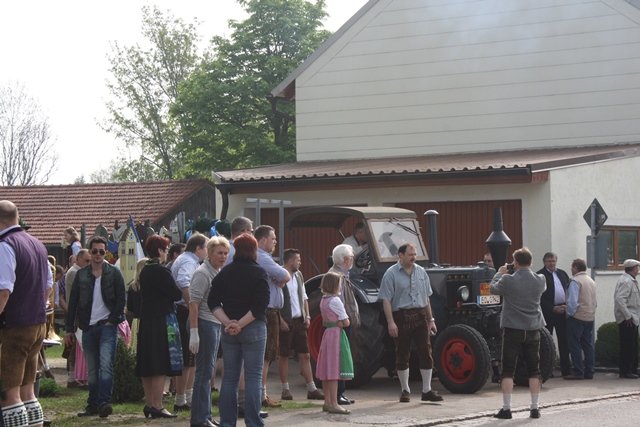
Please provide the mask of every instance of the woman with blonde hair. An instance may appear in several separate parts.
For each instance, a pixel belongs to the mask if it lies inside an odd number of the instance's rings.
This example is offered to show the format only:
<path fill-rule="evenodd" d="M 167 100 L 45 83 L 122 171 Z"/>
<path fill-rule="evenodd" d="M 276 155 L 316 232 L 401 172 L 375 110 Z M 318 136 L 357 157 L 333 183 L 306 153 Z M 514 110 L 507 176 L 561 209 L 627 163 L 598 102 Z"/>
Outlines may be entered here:
<path fill-rule="evenodd" d="M 207 257 L 193 274 L 189 288 L 190 299 L 189 307 L 190 340 L 189 345 L 190 351 L 196 355 L 196 367 L 191 410 L 191 427 L 208 427 L 214 424 L 211 420 L 211 381 L 215 373 L 215 363 L 221 335 L 221 326 L 207 305 L 213 279 L 225 265 L 230 246 L 228 240 L 223 237 L 215 236 L 210 238 L 207 244 Z"/>
<path fill-rule="evenodd" d="M 131 316 L 131 342 L 130 346 L 134 353 L 137 351 L 137 335 L 139 330 L 140 314 L 140 275 L 149 258 L 141 258 L 136 265 L 136 272 L 134 281 L 131 284 L 127 292 L 127 311 L 128 317 Z"/>

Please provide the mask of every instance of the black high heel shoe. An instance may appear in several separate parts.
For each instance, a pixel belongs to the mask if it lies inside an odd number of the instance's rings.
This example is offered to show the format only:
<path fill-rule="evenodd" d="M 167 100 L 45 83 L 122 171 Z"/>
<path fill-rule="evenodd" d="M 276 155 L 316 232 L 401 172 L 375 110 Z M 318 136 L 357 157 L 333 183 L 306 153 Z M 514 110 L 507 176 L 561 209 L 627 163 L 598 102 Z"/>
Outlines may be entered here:
<path fill-rule="evenodd" d="M 152 419 L 159 418 L 176 418 L 177 416 L 176 414 L 172 414 L 169 412 L 164 408 L 160 408 L 160 409 L 152 407 L 150 407 L 149 410 L 150 415 Z"/>
<path fill-rule="evenodd" d="M 151 412 L 152 408 L 149 406 L 145 405 L 143 409 L 143 411 L 145 418 L 149 418 L 151 416 Z"/>

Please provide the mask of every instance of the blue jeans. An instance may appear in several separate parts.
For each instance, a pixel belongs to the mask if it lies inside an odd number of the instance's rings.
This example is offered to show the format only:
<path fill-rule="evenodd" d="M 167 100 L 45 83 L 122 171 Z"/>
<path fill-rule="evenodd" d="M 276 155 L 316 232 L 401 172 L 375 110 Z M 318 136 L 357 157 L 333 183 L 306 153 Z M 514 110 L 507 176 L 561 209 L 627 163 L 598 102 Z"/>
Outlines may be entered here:
<path fill-rule="evenodd" d="M 117 326 L 104 324 L 91 326 L 82 332 L 82 345 L 88 369 L 88 374 L 89 396 L 87 401 L 88 407 L 97 408 L 104 403 L 111 403 L 111 399 L 113 387 L 113 369 L 115 358 L 115 354 L 117 339 Z"/>
<path fill-rule="evenodd" d="M 573 365 L 574 375 L 581 377 L 592 378 L 594 373 L 594 321 L 588 322 L 571 317 L 567 317 L 567 327 L 568 345 Z"/>
<path fill-rule="evenodd" d="M 244 408 L 245 424 L 250 427 L 260 427 L 265 424 L 259 415 L 261 404 L 262 373 L 266 341 L 266 325 L 264 321 L 255 320 L 234 337 L 222 331 L 221 342 L 223 353 L 224 371 L 220 393 L 219 405 L 220 409 L 220 425 L 226 427 L 235 427 L 237 420 L 237 400 L 238 384 L 241 370 L 244 363 L 245 393 L 245 403 Z"/>
<path fill-rule="evenodd" d="M 191 409 L 191 424 L 201 424 L 211 417 L 211 380 L 212 376 L 215 371 L 215 363 L 220 341 L 221 325 L 214 322 L 201 319 L 198 319 L 198 333 L 200 341 L 199 350 L 196 354 L 196 366 Z"/>

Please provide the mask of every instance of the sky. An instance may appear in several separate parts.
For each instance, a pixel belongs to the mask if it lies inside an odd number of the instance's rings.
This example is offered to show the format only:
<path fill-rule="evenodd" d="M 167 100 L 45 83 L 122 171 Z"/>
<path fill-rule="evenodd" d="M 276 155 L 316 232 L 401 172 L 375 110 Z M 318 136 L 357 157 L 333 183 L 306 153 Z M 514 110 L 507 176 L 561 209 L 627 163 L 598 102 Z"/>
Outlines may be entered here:
<path fill-rule="evenodd" d="M 33 0 L 29 1 L 4 1 L 0 3 L 0 54 L 3 62 L 0 68 L 0 86 L 22 83 L 28 92 L 40 105 L 48 118 L 58 161 L 48 184 L 71 184 L 77 177 L 84 176 L 87 182 L 91 173 L 106 168 L 123 147 L 99 126 L 107 117 L 105 105 L 110 96 L 105 83 L 109 77 L 108 54 L 114 41 L 122 45 L 131 45 L 141 41 L 141 10 L 144 5 L 156 5 L 163 11 L 170 10 L 173 15 L 189 22 L 197 17 L 204 45 L 214 35 L 229 36 L 230 32 L 227 23 L 230 19 L 241 20 L 246 16 L 242 8 L 233 0 L 120 0 L 100 1 L 74 0 Z M 325 22 L 325 28 L 334 32 L 364 5 L 368 0 L 325 0 L 329 16 Z"/>

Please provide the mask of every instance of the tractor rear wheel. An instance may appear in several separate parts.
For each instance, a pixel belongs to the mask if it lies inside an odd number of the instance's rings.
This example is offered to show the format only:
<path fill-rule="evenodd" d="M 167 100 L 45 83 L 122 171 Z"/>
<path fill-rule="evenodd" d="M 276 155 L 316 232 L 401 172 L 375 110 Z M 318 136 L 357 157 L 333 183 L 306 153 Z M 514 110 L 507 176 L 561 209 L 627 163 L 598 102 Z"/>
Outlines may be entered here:
<path fill-rule="evenodd" d="M 453 393 L 469 394 L 474 393 L 484 386 L 491 372 L 489 348 L 484 338 L 476 329 L 464 324 L 457 324 L 445 328 L 436 339 L 434 349 L 434 361 L 440 381 L 446 389 Z"/>

